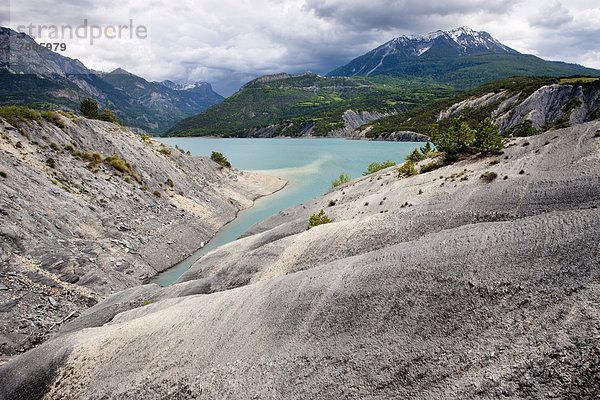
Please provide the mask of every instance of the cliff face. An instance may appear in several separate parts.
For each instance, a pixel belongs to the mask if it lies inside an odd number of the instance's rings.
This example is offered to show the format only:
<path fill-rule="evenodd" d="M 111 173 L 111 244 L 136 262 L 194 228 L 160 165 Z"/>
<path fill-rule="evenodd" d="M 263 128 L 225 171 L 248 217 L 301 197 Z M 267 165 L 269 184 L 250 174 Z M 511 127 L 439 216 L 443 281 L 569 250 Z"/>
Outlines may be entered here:
<path fill-rule="evenodd" d="M 6 355 L 30 346 L 98 300 L 116 291 L 138 285 L 195 251 L 202 241 L 208 241 L 221 226 L 233 219 L 238 211 L 251 206 L 255 198 L 269 194 L 283 186 L 284 182 L 278 179 L 222 168 L 208 158 L 190 156 L 150 139 L 144 139 L 111 123 L 80 118 L 72 119 L 60 116 L 58 126 L 43 119 L 11 124 L 0 118 L 0 169 L 6 177 L 0 177 L 0 218 L 2 222 L 0 233 L 0 290 L 0 315 L 7 324 L 0 327 L 1 352 Z"/>
<path fill-rule="evenodd" d="M 593 397 L 600 389 L 597 379 L 600 323 L 598 302 L 600 222 L 600 122 L 592 122 L 511 142 L 500 158 L 470 158 L 434 171 L 400 179 L 394 167 L 346 183 L 311 201 L 297 205 L 253 226 L 243 238 L 204 255 L 175 285 L 164 289 L 150 284 L 115 294 L 67 326 L 56 338 L 0 367 L 0 392 L 8 399 L 47 395 L 47 399 L 119 397 L 160 398 L 168 397 L 247 398 L 382 398 Z M 307 229 L 309 216 L 323 208 L 333 222 Z"/>

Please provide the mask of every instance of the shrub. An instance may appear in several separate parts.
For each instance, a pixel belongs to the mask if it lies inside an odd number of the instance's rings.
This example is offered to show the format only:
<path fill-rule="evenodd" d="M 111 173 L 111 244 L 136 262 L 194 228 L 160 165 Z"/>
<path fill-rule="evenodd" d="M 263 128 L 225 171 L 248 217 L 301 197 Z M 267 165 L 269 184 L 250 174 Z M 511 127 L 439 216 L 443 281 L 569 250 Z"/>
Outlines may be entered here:
<path fill-rule="evenodd" d="M 341 174 L 340 174 L 338 179 L 335 179 L 331 181 L 331 188 L 334 188 L 350 181 L 350 177 L 347 174 L 343 173 Z"/>
<path fill-rule="evenodd" d="M 405 161 L 399 169 L 398 167 L 398 177 L 408 176 L 412 176 L 417 174 L 417 172 L 414 165 L 414 162 L 410 161 Z"/>
<path fill-rule="evenodd" d="M 1 170 L 0 171 L 0 177 L 5 178 L 7 178 L 7 173 L 5 171 Z"/>
<path fill-rule="evenodd" d="M 594 136 L 596 137 L 600 137 L 600 130 L 598 130 L 596 131 Z"/>
<path fill-rule="evenodd" d="M 80 106 L 80 110 L 82 113 L 84 117 L 91 119 L 97 119 L 99 115 L 98 112 L 98 106 L 97 102 L 88 97 L 81 102 Z"/>
<path fill-rule="evenodd" d="M 18 123 L 18 119 L 28 124 L 28 121 L 33 120 L 40 122 L 40 113 L 27 107 L 21 106 L 4 106 L 0 108 L 0 116 L 7 120 L 8 123 L 16 127 L 17 127 Z"/>
<path fill-rule="evenodd" d="M 111 123 L 116 124 L 118 121 L 116 117 L 109 109 L 105 108 L 102 112 L 98 117 L 99 120 L 111 122 Z"/>
<path fill-rule="evenodd" d="M 325 213 L 323 209 L 321 209 L 318 213 L 314 214 L 309 217 L 309 224 L 307 228 L 307 230 L 315 226 L 332 222 L 329 218 Z"/>
<path fill-rule="evenodd" d="M 336 205 L 336 201 L 334 200 L 330 200 L 328 204 L 328 207 L 331 207 Z"/>
<path fill-rule="evenodd" d="M 64 148 L 66 150 L 70 152 L 73 152 L 74 151 L 74 147 L 72 145 L 68 144 L 69 145 L 65 145 Z"/>
<path fill-rule="evenodd" d="M 59 146 L 55 142 L 51 142 L 49 145 L 53 150 L 58 151 L 60 150 Z"/>
<path fill-rule="evenodd" d="M 211 154 L 210 158 L 215 162 L 223 167 L 230 168 L 231 168 L 231 164 L 230 163 L 222 153 L 213 151 Z"/>
<path fill-rule="evenodd" d="M 485 181 L 490 182 L 497 178 L 497 173 L 487 171 L 489 172 L 486 172 L 481 175 L 481 179 L 482 179 Z"/>
<path fill-rule="evenodd" d="M 161 148 L 157 150 L 160 153 L 166 155 L 170 155 L 171 153 L 172 152 L 168 149 L 164 148 Z"/>
<path fill-rule="evenodd" d="M 406 160 L 411 161 L 415 163 L 421 161 L 425 159 L 425 156 L 422 154 L 421 153 L 417 147 L 406 157 Z"/>
<path fill-rule="evenodd" d="M 65 128 L 65 125 L 58 114 L 52 111 L 45 111 L 41 113 L 41 117 L 52 123 L 60 128 Z"/>
<path fill-rule="evenodd" d="M 135 179 L 138 183 L 142 183 L 140 179 L 135 173 L 133 169 L 132 164 L 121 159 L 120 159 L 119 155 L 115 154 L 112 156 L 110 156 L 105 159 L 109 164 L 111 166 L 118 171 L 122 173 L 130 176 Z"/>
<path fill-rule="evenodd" d="M 50 157 L 48 158 L 47 158 L 45 162 L 46 164 L 47 165 L 52 168 L 55 168 L 56 163 L 54 159 Z"/>
<path fill-rule="evenodd" d="M 432 162 L 421 167 L 420 172 L 421 173 L 426 173 L 442 167 L 442 165 Z"/>
<path fill-rule="evenodd" d="M 172 179 L 171 178 L 167 178 L 166 182 L 164 183 L 167 185 L 171 187 L 171 189 L 174 185 L 174 183 Z"/>
<path fill-rule="evenodd" d="M 21 141 L 17 141 L 15 144 L 15 147 L 18 148 L 22 148 L 23 146 Z"/>
<path fill-rule="evenodd" d="M 157 197 L 161 197 L 161 192 L 158 190 L 156 190 L 152 193 Z"/>
<path fill-rule="evenodd" d="M 386 168 L 397 165 L 394 163 L 396 162 L 392 162 L 389 160 L 382 162 L 374 162 L 370 164 L 367 168 L 367 171 L 362 174 L 364 176 L 368 175 Z"/>
<path fill-rule="evenodd" d="M 88 161 L 88 168 L 91 169 L 95 168 L 102 160 L 102 156 L 98 153 L 91 153 L 87 152 L 83 153 L 77 152 L 73 152 L 72 155 L 79 159 L 83 160 Z"/>

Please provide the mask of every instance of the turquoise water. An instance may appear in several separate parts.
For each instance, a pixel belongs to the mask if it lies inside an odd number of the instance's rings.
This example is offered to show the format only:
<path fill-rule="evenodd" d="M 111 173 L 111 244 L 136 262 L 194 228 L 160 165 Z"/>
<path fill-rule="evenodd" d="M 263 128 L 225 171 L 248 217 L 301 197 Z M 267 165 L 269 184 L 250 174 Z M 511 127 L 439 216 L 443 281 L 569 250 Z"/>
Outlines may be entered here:
<path fill-rule="evenodd" d="M 274 194 L 257 200 L 252 208 L 241 211 L 236 219 L 221 229 L 207 244 L 188 259 L 155 277 L 153 282 L 165 286 L 170 285 L 199 258 L 208 251 L 234 240 L 255 223 L 280 211 L 323 194 L 331 187 L 331 180 L 346 172 L 352 179 L 361 176 L 371 162 L 390 160 L 400 164 L 412 150 L 424 143 L 359 141 L 333 138 L 311 139 L 297 138 L 258 139 L 172 138 L 160 138 L 162 142 L 171 146 L 177 146 L 196 155 L 210 156 L 212 151 L 221 152 L 235 168 L 279 177 L 289 181 L 284 189 Z"/>

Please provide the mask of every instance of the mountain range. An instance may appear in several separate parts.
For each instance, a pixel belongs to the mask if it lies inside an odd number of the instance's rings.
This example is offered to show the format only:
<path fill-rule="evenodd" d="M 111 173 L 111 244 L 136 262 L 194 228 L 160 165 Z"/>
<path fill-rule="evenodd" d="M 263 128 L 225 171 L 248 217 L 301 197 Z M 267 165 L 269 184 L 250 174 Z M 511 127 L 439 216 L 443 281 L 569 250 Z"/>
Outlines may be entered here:
<path fill-rule="evenodd" d="M 178 85 L 170 81 L 150 82 L 120 68 L 108 73 L 88 69 L 85 65 L 78 60 L 63 56 L 55 52 L 37 47 L 35 41 L 27 35 L 2 27 L 0 31 L 0 103 L 15 103 L 43 109 L 58 108 L 78 112 L 80 102 L 87 97 L 91 97 L 98 102 L 101 108 L 109 108 L 114 112 L 122 124 L 153 133 L 164 131 L 183 118 L 200 112 L 214 104 L 222 101 L 223 97 L 213 91 L 209 83 L 201 82 L 186 86 Z"/>
<path fill-rule="evenodd" d="M 150 82 L 120 68 L 108 73 L 89 69 L 79 61 L 48 50 L 24 50 L 36 44 L 31 37 L 7 28 L 0 29 L 0 103 L 18 103 L 41 109 L 60 108 L 78 112 L 80 101 L 89 96 L 98 101 L 99 105 L 111 109 L 123 124 L 149 132 L 174 136 L 263 136 L 336 135 L 348 130 L 347 111 L 351 110 L 365 122 L 434 102 L 442 98 L 450 98 L 459 93 L 489 82 L 512 76 L 546 76 L 553 77 L 579 75 L 600 76 L 600 71 L 579 65 L 544 60 L 532 55 L 524 55 L 494 39 L 490 34 L 462 27 L 446 31 L 438 31 L 423 35 L 400 36 L 358 57 L 324 76 L 308 73 L 298 75 L 278 74 L 260 77 L 248 83 L 222 103 L 223 97 L 213 91 L 209 83 L 178 84 L 172 81 Z"/>
<path fill-rule="evenodd" d="M 600 71 L 579 65 L 544 60 L 535 56 L 522 54 L 501 43 L 486 32 L 473 30 L 465 26 L 447 31 L 440 30 L 424 35 L 400 36 L 354 59 L 347 64 L 330 72 L 326 76 L 368 76 L 387 75 L 405 78 L 427 78 L 462 90 L 471 89 L 481 84 L 511 76 L 546 76 L 599 75 Z"/>
<path fill-rule="evenodd" d="M 477 32 L 464 26 L 448 31 L 437 31 L 424 35 L 400 36 L 378 47 L 321 77 L 313 74 L 312 78 L 278 74 L 254 80 L 220 104 L 213 106 L 202 113 L 185 119 L 167 131 L 167 135 L 180 136 L 215 135 L 219 136 L 336 135 L 345 125 L 344 113 L 348 110 L 355 112 L 378 112 L 366 121 L 401 112 L 445 98 L 450 98 L 462 91 L 472 89 L 482 84 L 513 76 L 543 76 L 600 75 L 600 71 L 573 64 L 547 61 L 532 55 L 524 55 L 499 42 L 486 32 Z M 285 92 L 290 96 L 281 96 Z"/>

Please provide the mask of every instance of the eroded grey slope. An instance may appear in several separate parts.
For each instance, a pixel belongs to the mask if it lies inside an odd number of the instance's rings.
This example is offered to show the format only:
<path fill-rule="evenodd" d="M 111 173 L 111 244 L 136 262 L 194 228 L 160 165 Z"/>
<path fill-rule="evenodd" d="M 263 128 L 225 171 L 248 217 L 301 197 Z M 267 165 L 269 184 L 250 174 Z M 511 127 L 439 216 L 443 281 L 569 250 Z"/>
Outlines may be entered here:
<path fill-rule="evenodd" d="M 246 238 L 208 254 L 190 271 L 189 280 L 163 290 L 152 286 L 113 296 L 112 305 L 125 304 L 125 298 L 154 299 L 154 303 L 117 314 L 107 324 L 89 329 L 75 328 L 0 368 L 0 387 L 6 399 L 44 391 L 47 399 L 76 398 L 350 398 L 537 398 L 560 397 L 593 398 L 598 392 L 600 317 L 600 202 L 598 198 L 600 139 L 594 136 L 600 124 L 592 123 L 515 141 L 499 164 L 489 165 L 489 159 L 471 160 L 401 181 L 387 171 L 351 182 L 313 201 L 291 209 L 254 227 Z M 326 209 L 336 222 L 306 230 L 307 217 L 331 198 L 339 200 L 336 206 Z M 497 179 L 487 184 L 479 178 L 483 170 L 497 171 Z M 203 288 L 220 292 L 176 297 Z M 235 253 L 247 250 L 242 261 Z"/>

